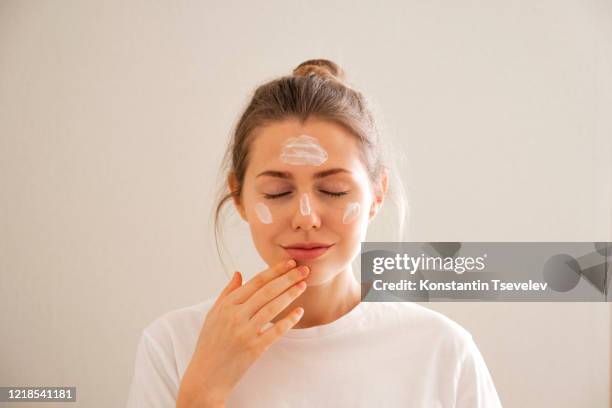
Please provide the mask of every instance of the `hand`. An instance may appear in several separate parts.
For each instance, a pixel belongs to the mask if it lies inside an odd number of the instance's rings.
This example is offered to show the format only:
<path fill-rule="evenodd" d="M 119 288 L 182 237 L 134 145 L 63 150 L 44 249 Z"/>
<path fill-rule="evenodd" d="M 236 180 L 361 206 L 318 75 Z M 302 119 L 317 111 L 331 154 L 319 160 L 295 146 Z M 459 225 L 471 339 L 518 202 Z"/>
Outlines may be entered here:
<path fill-rule="evenodd" d="M 194 353 L 182 380 L 177 399 L 177 408 L 199 408 L 224 405 L 232 390 L 247 370 L 269 346 L 281 337 L 299 321 L 303 315 L 303 309 L 297 307 L 262 333 L 262 327 L 268 323 L 304 292 L 306 285 L 305 279 L 309 272 L 307 265 L 296 268 L 295 260 L 285 260 L 261 272 L 243 286 L 240 272 L 236 273 L 218 297 L 207 315 L 200 333 Z"/>

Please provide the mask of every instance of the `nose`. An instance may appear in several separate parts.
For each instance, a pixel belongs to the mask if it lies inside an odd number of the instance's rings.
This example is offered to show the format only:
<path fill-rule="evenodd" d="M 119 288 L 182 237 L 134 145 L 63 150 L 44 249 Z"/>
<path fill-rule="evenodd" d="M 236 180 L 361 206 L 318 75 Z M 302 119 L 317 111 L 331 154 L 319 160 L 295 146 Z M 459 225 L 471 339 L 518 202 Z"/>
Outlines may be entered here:
<path fill-rule="evenodd" d="M 293 229 L 297 229 L 299 228 L 307 231 L 320 228 L 321 220 L 314 208 L 313 203 L 308 193 L 303 193 L 299 195 L 299 201 L 295 210 L 292 222 Z"/>

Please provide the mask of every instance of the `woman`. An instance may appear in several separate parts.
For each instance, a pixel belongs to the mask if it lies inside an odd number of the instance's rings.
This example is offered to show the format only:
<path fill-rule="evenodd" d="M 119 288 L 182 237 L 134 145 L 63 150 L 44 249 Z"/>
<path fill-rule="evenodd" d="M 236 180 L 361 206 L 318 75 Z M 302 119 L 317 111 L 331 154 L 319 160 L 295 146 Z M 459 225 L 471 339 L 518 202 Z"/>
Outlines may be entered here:
<path fill-rule="evenodd" d="M 361 302 L 361 286 L 354 277 L 351 263 L 358 254 L 370 221 L 377 215 L 387 192 L 389 174 L 374 119 L 364 95 L 345 84 L 342 70 L 330 60 L 309 60 L 299 65 L 292 74 L 259 86 L 239 121 L 226 155 L 228 192 L 216 206 L 216 223 L 223 205 L 231 199 L 242 219 L 248 223 L 255 247 L 269 267 L 244 284 L 238 271 L 219 295 L 200 304 L 166 313 L 145 329 L 139 343 L 128 407 L 449 407 L 501 407 L 500 401 L 486 366 L 469 332 L 445 316 L 410 302 Z"/>

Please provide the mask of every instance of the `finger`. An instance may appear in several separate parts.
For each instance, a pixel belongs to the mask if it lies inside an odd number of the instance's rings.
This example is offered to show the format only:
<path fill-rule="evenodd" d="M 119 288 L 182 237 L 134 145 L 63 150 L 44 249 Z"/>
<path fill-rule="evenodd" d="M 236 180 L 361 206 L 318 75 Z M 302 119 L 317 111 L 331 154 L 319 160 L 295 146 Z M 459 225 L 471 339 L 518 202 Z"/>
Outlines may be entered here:
<path fill-rule="evenodd" d="M 219 301 L 223 299 L 234 290 L 242 285 L 242 277 L 240 272 L 236 271 L 232 276 L 232 277 L 228 283 L 221 292 L 218 297 L 217 301 Z"/>
<path fill-rule="evenodd" d="M 292 286 L 305 279 L 309 273 L 309 267 L 302 265 L 287 272 L 269 282 L 257 291 L 244 303 L 242 312 L 250 319 L 263 307 L 274 299 L 276 298 Z"/>
<path fill-rule="evenodd" d="M 295 267 L 296 263 L 293 259 L 285 259 L 274 266 L 263 271 L 258 274 L 241 287 L 231 293 L 227 297 L 228 301 L 234 304 L 241 304 L 247 301 L 257 290 L 265 285 L 269 281 Z"/>
<path fill-rule="evenodd" d="M 281 337 L 290 329 L 297 324 L 302 317 L 304 312 L 303 308 L 299 307 L 291 311 L 287 316 L 286 316 L 271 326 L 261 334 L 260 333 L 259 338 L 264 349 L 265 349 Z"/>
<path fill-rule="evenodd" d="M 274 318 L 306 290 L 306 282 L 302 280 L 298 283 L 292 286 L 281 294 L 266 304 L 254 314 L 249 323 L 252 329 L 257 330 Z"/>

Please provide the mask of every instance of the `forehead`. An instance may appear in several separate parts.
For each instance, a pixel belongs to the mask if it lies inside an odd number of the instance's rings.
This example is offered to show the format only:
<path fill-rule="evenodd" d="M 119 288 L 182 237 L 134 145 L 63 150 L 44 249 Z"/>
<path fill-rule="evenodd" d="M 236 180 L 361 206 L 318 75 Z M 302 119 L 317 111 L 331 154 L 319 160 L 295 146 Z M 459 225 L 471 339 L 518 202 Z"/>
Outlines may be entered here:
<path fill-rule="evenodd" d="M 361 167 L 360 155 L 357 138 L 342 126 L 332 122 L 310 118 L 303 125 L 296 119 L 292 119 L 281 122 L 277 122 L 257 129 L 253 134 L 254 138 L 251 144 L 249 154 L 250 158 L 247 173 L 267 169 L 271 169 L 294 172 L 303 171 L 317 172 L 331 167 L 341 167 L 354 172 L 359 172 Z M 305 135 L 315 138 L 319 144 L 327 152 L 327 160 L 319 166 L 301 165 L 293 165 L 284 163 L 281 159 L 281 154 L 284 144 L 290 139 L 301 135 Z"/>

